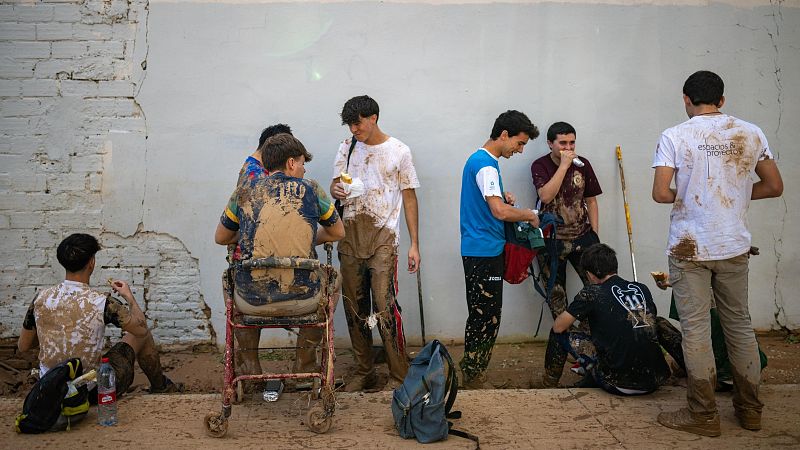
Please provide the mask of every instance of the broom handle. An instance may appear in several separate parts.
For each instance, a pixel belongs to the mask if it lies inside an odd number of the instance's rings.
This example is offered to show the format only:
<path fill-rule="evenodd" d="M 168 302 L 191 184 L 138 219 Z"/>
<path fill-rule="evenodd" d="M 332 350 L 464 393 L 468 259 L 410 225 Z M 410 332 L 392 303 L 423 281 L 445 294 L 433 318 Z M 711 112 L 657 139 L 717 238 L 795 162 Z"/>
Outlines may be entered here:
<path fill-rule="evenodd" d="M 618 161 L 623 198 L 626 222 L 629 246 L 632 266 L 633 276 L 634 282 L 638 281 L 635 262 L 634 251 L 632 236 L 632 225 L 629 205 L 627 199 L 627 192 L 623 166 L 622 157 L 621 146 L 616 146 L 616 153 Z"/>

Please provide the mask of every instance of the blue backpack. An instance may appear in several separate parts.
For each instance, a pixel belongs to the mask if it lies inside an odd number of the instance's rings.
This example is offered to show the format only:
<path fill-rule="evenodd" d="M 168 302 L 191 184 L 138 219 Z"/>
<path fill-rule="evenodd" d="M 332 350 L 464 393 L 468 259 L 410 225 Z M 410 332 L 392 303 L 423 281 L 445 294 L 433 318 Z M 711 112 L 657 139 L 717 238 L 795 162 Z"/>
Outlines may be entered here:
<path fill-rule="evenodd" d="M 452 423 L 447 420 L 461 418 L 461 411 L 451 411 L 458 391 L 458 383 L 453 362 L 445 347 L 437 340 L 433 340 L 423 347 L 412 362 L 403 383 L 394 390 L 391 408 L 398 433 L 404 439 L 416 438 L 420 443 L 429 443 L 447 439 L 449 433 L 475 441 L 479 449 L 479 442 L 477 437 L 467 433 L 451 429 Z"/>

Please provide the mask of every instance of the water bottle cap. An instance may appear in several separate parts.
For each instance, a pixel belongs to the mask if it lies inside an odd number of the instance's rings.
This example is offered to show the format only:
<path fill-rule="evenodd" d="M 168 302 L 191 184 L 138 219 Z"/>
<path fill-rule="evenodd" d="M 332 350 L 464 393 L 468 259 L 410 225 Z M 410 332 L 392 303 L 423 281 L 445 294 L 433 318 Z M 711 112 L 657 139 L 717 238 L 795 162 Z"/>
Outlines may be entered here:
<path fill-rule="evenodd" d="M 107 363 L 109 362 L 109 358 L 107 357 L 102 357 L 101 359 L 101 363 Z"/>

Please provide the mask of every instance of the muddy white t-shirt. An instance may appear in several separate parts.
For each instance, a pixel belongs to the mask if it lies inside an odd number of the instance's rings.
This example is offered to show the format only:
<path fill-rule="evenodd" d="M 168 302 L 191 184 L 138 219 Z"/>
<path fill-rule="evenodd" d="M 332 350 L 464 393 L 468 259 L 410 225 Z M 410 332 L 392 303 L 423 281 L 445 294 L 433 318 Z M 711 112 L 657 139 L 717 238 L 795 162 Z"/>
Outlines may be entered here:
<path fill-rule="evenodd" d="M 41 376 L 42 376 L 52 367 L 72 357 L 80 357 L 86 370 L 96 368 L 103 348 L 105 327 L 104 313 L 106 304 L 106 295 L 94 290 L 84 283 L 65 280 L 56 286 L 44 290 L 36 299 L 33 304 L 37 332 L 40 348 L 39 356 Z"/>
<path fill-rule="evenodd" d="M 748 252 L 751 242 L 751 235 L 748 230 L 746 215 L 751 196 L 756 164 L 760 161 L 773 158 L 766 138 L 761 129 L 752 124 L 728 115 L 722 114 L 696 116 L 663 132 L 656 149 L 653 167 L 665 166 L 675 169 L 676 196 L 672 210 L 667 255 L 680 259 L 702 261 L 728 259 Z"/>
<path fill-rule="evenodd" d="M 339 243 L 338 249 L 341 253 L 360 258 L 370 258 L 378 247 L 387 245 L 395 247 L 399 246 L 399 222 L 402 206 L 402 190 L 407 189 L 415 189 L 420 186 L 413 163 L 410 148 L 395 137 L 391 137 L 382 144 L 370 146 L 357 141 L 350 158 L 349 169 L 347 165 L 347 156 L 351 138 L 344 141 L 339 147 L 334 164 L 333 178 L 339 177 L 341 172 L 347 172 L 354 178 L 360 178 L 365 187 L 365 193 L 358 197 L 343 200 L 344 211 L 343 218 L 346 234 L 345 238 Z"/>

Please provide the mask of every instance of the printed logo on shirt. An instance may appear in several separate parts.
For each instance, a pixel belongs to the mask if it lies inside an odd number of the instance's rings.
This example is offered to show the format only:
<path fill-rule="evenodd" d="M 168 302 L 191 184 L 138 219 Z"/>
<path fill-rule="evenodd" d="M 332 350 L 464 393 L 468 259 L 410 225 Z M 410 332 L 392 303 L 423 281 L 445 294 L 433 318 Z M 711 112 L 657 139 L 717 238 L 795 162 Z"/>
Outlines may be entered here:
<path fill-rule="evenodd" d="M 630 317 L 634 323 L 633 328 L 641 328 L 651 326 L 646 322 L 647 308 L 644 294 L 640 288 L 634 284 L 628 284 L 627 289 L 623 289 L 615 284 L 611 290 L 613 295 L 620 305 L 628 311 Z"/>
<path fill-rule="evenodd" d="M 701 144 L 697 147 L 699 151 L 705 151 L 708 157 L 715 157 L 733 155 L 741 155 L 743 152 L 743 148 L 735 142 L 728 142 L 730 143 L 714 144 Z"/>

